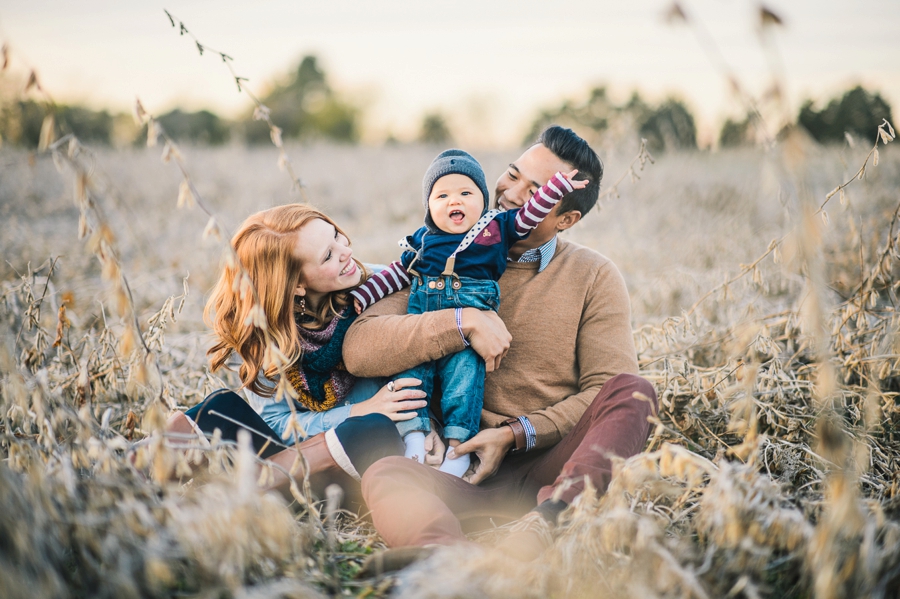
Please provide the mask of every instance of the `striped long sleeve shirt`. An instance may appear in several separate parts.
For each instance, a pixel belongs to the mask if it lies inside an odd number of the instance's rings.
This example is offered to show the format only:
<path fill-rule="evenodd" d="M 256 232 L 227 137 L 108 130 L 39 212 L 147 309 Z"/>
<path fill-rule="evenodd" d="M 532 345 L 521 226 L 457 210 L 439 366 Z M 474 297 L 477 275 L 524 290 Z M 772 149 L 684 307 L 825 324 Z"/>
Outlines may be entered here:
<path fill-rule="evenodd" d="M 518 241 L 527 237 L 549 214 L 557 203 L 574 188 L 561 173 L 557 173 L 533 195 L 525 205 L 518 209 L 497 213 L 491 221 L 465 250 L 456 255 L 455 271 L 458 276 L 476 279 L 498 280 L 505 270 L 510 247 Z M 390 293 L 401 290 L 411 283 L 408 269 L 414 258 L 416 272 L 425 276 L 439 276 L 443 271 L 447 258 L 455 252 L 468 233 L 452 234 L 423 227 L 401 242 L 401 246 L 413 249 L 404 252 L 400 260 L 393 262 L 385 269 L 376 273 L 350 293 L 365 309 Z"/>

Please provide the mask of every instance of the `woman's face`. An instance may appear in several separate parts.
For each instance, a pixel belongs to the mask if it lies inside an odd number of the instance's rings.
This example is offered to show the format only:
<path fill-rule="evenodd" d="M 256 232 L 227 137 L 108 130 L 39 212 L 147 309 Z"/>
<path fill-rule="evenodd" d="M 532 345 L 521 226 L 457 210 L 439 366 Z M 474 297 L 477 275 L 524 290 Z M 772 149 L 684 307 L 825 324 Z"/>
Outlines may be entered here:
<path fill-rule="evenodd" d="M 328 293 L 347 289 L 360 283 L 361 271 L 352 258 L 352 250 L 349 246 L 349 240 L 335 229 L 330 223 L 317 218 L 308 222 L 298 230 L 294 254 L 300 260 L 301 266 L 300 284 L 296 293 L 303 296 L 314 306 L 318 306 L 322 298 Z"/>

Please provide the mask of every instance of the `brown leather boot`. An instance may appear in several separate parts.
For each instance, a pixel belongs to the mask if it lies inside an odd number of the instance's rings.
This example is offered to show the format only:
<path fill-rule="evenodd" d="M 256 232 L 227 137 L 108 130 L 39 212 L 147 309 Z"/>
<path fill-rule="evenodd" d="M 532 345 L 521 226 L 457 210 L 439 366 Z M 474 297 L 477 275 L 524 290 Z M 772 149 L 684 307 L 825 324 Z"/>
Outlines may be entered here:
<path fill-rule="evenodd" d="M 359 481 L 360 476 L 344 451 L 334 430 L 316 435 L 305 440 L 296 447 L 286 449 L 267 459 L 290 472 L 296 461 L 298 447 L 304 458 L 292 474 L 297 483 L 302 485 L 304 477 L 303 466 L 308 468 L 310 488 L 317 498 L 325 498 L 325 488 L 331 484 L 337 484 L 344 490 L 345 505 L 362 504 Z M 289 495 L 290 481 L 280 470 L 275 470 L 274 480 L 265 490 L 276 490 Z"/>
<path fill-rule="evenodd" d="M 183 482 L 192 477 L 199 471 L 205 470 L 208 465 L 205 455 L 200 455 L 199 459 L 190 463 L 185 459 L 187 450 L 199 447 L 209 447 L 209 442 L 188 416 L 181 412 L 173 412 L 167 420 L 164 434 L 165 440 L 165 446 L 175 453 L 181 453 L 180 467 L 176 467 L 177 458 L 169 457 L 167 480 L 174 482 Z M 152 438 L 148 437 L 133 444 L 127 452 L 127 459 L 142 478 L 149 479 L 151 475 L 151 468 L 148 462 Z M 179 471 L 182 466 L 187 466 L 186 471 Z M 144 453 L 139 460 L 139 452 Z"/>

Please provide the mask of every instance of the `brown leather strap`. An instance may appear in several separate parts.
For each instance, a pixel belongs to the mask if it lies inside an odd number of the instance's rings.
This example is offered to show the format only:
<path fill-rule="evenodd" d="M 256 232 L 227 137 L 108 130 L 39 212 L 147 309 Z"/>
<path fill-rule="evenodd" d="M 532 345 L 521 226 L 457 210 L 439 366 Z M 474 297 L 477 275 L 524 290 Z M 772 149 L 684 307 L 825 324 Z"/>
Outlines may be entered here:
<path fill-rule="evenodd" d="M 526 435 L 524 427 L 518 419 L 514 418 L 511 418 L 504 421 L 501 425 L 509 426 L 514 435 L 515 443 L 514 448 L 510 449 L 510 453 L 514 453 L 524 451 L 526 447 Z"/>

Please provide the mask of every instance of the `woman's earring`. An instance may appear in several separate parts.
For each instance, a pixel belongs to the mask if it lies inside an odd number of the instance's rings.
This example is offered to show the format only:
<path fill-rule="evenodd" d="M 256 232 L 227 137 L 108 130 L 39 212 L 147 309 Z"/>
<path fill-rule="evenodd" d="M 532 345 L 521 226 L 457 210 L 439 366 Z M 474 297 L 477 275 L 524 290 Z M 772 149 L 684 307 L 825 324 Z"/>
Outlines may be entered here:
<path fill-rule="evenodd" d="M 301 297 L 299 302 L 300 310 L 302 314 L 305 314 L 306 309 L 306 305 L 305 298 Z"/>

